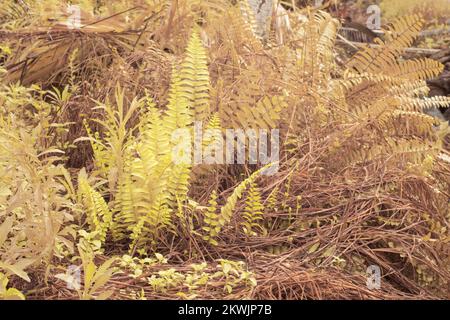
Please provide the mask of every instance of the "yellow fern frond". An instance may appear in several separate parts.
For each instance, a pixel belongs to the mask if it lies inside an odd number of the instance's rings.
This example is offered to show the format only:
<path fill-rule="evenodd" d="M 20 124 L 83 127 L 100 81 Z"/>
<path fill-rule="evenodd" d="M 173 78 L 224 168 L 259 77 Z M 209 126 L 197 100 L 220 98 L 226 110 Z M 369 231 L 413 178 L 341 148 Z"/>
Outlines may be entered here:
<path fill-rule="evenodd" d="M 241 101 L 237 102 L 231 106 L 223 110 L 222 119 L 226 119 L 232 123 L 229 124 L 235 128 L 240 128 L 271 129 L 276 128 L 280 121 L 282 112 L 288 107 L 283 96 L 278 96 L 268 97 L 266 96 L 260 100 L 253 106 L 246 104 Z"/>
<path fill-rule="evenodd" d="M 203 134 L 202 147 L 203 151 L 202 153 L 204 161 L 208 163 L 216 160 L 215 156 L 219 157 L 223 151 L 223 136 L 220 117 L 218 113 L 214 113 L 211 117 L 205 129 Z M 222 161 L 218 161 L 219 163 Z"/>
<path fill-rule="evenodd" d="M 271 192 L 266 200 L 265 205 L 265 206 L 267 210 L 276 211 L 278 210 L 277 205 L 278 207 L 278 198 L 280 190 L 280 188 L 278 184 Z"/>
<path fill-rule="evenodd" d="M 261 38 L 261 33 L 258 29 L 258 25 L 256 21 L 255 14 L 248 1 L 249 0 L 239 0 L 239 4 L 241 11 L 242 16 L 246 24 L 246 26 L 251 32 L 254 37 L 260 40 L 262 37 Z"/>
<path fill-rule="evenodd" d="M 192 111 L 189 104 L 191 100 L 186 96 L 188 96 L 184 91 L 192 90 L 189 88 L 183 88 L 181 84 L 181 79 L 180 72 L 174 67 L 172 71 L 172 75 L 168 101 L 167 110 L 165 114 L 162 119 L 165 130 L 165 135 L 170 137 L 176 129 L 185 128 L 191 125 L 193 120 Z"/>
<path fill-rule="evenodd" d="M 237 204 L 238 200 L 242 198 L 243 194 L 248 187 L 252 185 L 261 174 L 274 165 L 272 162 L 253 173 L 236 187 L 234 189 L 231 195 L 227 199 L 225 205 L 221 207 L 220 214 L 216 214 L 217 208 L 217 195 L 213 192 L 209 203 L 209 207 L 205 216 L 206 217 L 204 221 L 206 225 L 202 229 L 209 234 L 203 236 L 203 238 L 212 244 L 217 244 L 217 242 L 214 238 L 219 235 L 222 228 L 230 222 L 233 216 L 234 210 Z"/>
<path fill-rule="evenodd" d="M 97 235 L 99 240 L 104 243 L 106 239 L 106 235 L 112 224 L 112 214 L 106 202 L 100 193 L 99 193 L 91 187 L 88 181 L 86 172 L 81 169 L 78 179 L 78 194 L 81 202 L 86 210 L 87 220 L 92 231 Z"/>
<path fill-rule="evenodd" d="M 257 235 L 257 232 L 261 232 L 263 229 L 260 222 L 263 220 L 263 213 L 264 207 L 261 202 L 261 195 L 259 189 L 254 181 L 250 185 L 245 204 L 244 212 L 242 214 L 244 221 L 242 224 L 243 229 L 245 234 L 252 236 Z"/>
<path fill-rule="evenodd" d="M 407 111 L 421 111 L 434 108 L 445 108 L 450 106 L 450 98 L 448 97 L 435 96 L 435 97 L 416 98 L 408 97 L 397 97 L 402 110 Z"/>
<path fill-rule="evenodd" d="M 209 93 L 210 89 L 209 74 L 207 63 L 207 52 L 203 46 L 198 32 L 194 30 L 190 38 L 186 51 L 186 55 L 180 67 L 180 83 L 179 83 L 182 96 L 186 98 L 190 106 L 194 111 L 196 121 L 204 121 L 209 115 Z"/>
<path fill-rule="evenodd" d="M 259 177 L 262 172 L 274 164 L 269 164 L 251 174 L 249 177 L 242 182 L 234 189 L 232 194 L 228 198 L 224 206 L 221 208 L 219 221 L 219 225 L 224 225 L 230 221 L 233 215 L 233 212 L 236 206 L 237 202 L 242 196 L 243 192 Z"/>
<path fill-rule="evenodd" d="M 429 79 L 434 77 L 438 75 L 443 71 L 444 67 L 442 64 L 434 60 L 426 58 L 421 59 L 417 59 L 409 60 L 396 64 L 392 65 L 388 68 L 385 69 L 384 74 L 393 78 L 397 80 L 397 81 L 401 79 L 410 81 L 423 80 Z"/>
<path fill-rule="evenodd" d="M 204 215 L 203 223 L 206 224 L 201 228 L 207 233 L 203 237 L 204 240 L 207 241 L 213 245 L 217 245 L 219 243 L 215 239 L 219 234 L 221 228 L 219 224 L 219 217 L 217 213 L 218 209 L 217 198 L 217 192 L 214 190 L 212 193 L 208 202 L 208 206 Z"/>
<path fill-rule="evenodd" d="M 386 34 L 386 40 L 375 39 L 376 44 L 380 47 L 367 47 L 361 50 L 348 62 L 347 66 L 361 74 L 368 72 L 375 74 L 383 73 L 383 71 L 387 70 L 392 66 L 396 64 L 397 57 L 405 48 L 409 47 L 422 28 L 423 22 L 422 17 L 415 15 L 399 18 L 388 27 Z"/>

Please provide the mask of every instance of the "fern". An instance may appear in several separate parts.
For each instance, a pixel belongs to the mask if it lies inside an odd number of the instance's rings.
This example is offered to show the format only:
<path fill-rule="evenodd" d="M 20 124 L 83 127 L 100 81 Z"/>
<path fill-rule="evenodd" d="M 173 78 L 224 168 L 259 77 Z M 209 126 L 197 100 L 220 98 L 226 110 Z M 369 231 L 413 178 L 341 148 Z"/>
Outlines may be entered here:
<path fill-rule="evenodd" d="M 345 131 L 340 134 L 341 138 L 333 142 L 337 147 L 329 146 L 336 151 L 333 162 L 356 163 L 381 159 L 383 154 L 390 154 L 395 161 L 420 163 L 425 156 L 437 157 L 441 148 L 442 139 L 434 128 L 436 123 L 432 118 L 421 113 L 432 108 L 448 107 L 450 101 L 445 97 L 426 97 L 428 90 L 425 80 L 440 73 L 443 67 L 440 63 L 429 59 L 418 59 L 401 61 L 398 57 L 406 47 L 410 46 L 420 30 L 423 20 L 418 16 L 408 16 L 397 20 L 387 28 L 385 41 L 377 40 L 377 46 L 362 49 L 350 60 L 342 79 L 337 79 L 332 86 L 336 103 L 348 113 L 349 117 L 341 116 L 341 122 L 354 125 L 352 131 Z M 335 114 L 332 110 L 328 116 Z M 418 141 L 422 141 L 421 147 Z"/>
<path fill-rule="evenodd" d="M 242 16 L 245 22 L 245 26 L 251 33 L 254 37 L 260 40 L 262 39 L 262 34 L 263 34 L 265 30 L 258 30 L 260 29 L 256 21 L 255 14 L 254 10 L 251 7 L 248 1 L 249 0 L 239 0 L 239 8 L 240 6 Z"/>
<path fill-rule="evenodd" d="M 204 135 L 203 138 L 202 142 L 202 146 L 204 150 L 203 154 L 209 146 L 217 143 L 219 139 L 220 138 L 215 136 L 215 133 L 221 131 L 222 127 L 221 126 L 221 121 L 218 113 L 214 113 L 210 118 L 206 127 L 204 131 L 206 132 L 209 131 L 214 134 L 208 135 Z"/>
<path fill-rule="evenodd" d="M 209 73 L 207 65 L 207 53 L 203 46 L 198 32 L 194 30 L 190 38 L 186 52 L 186 56 L 180 67 L 180 84 L 180 93 L 187 101 L 195 114 L 195 119 L 198 121 L 202 121 L 207 119 L 210 113 L 209 106 L 209 94 L 210 88 L 209 77 Z"/>
<path fill-rule="evenodd" d="M 101 107 L 107 116 L 105 121 L 99 121 L 107 130 L 104 142 L 98 136 L 93 139 L 99 145 L 94 144 L 99 163 L 106 163 L 105 167 L 111 172 L 111 168 L 116 168 L 117 190 L 114 194 L 114 220 L 113 235 L 116 240 L 130 238 L 130 251 L 134 252 L 137 248 L 147 243 L 155 246 L 165 230 L 175 228 L 175 215 L 180 217 L 187 199 L 191 170 L 191 163 L 177 162 L 172 153 L 178 142 L 173 139 L 173 134 L 180 128 L 190 133 L 195 114 L 200 118 L 209 117 L 209 77 L 205 52 L 197 32 L 193 31 L 186 51 L 186 55 L 181 65 L 173 67 L 167 109 L 162 114 L 147 95 L 144 99 L 132 101 L 129 110 L 125 112 L 123 96 L 120 90 L 116 94 L 117 112 L 107 106 Z M 140 132 L 136 138 L 132 134 L 134 129 L 128 129 L 127 124 L 134 112 L 142 115 L 136 129 Z M 104 154 L 116 154 L 112 159 L 104 160 Z M 110 184 L 110 189 L 114 190 L 114 183 Z"/>
<path fill-rule="evenodd" d="M 223 227 L 227 225 L 231 221 L 236 206 L 239 199 L 241 199 L 243 194 L 248 187 L 266 170 L 275 164 L 271 163 L 267 165 L 251 174 L 248 178 L 243 181 L 236 187 L 234 189 L 231 195 L 227 199 L 225 205 L 221 207 L 219 216 L 215 214 L 217 204 L 216 199 L 216 195 L 213 193 L 210 200 L 210 206 L 207 213 L 206 226 L 202 228 L 209 233 L 202 237 L 214 245 L 218 242 L 213 239 L 218 235 L 219 235 Z"/>
<path fill-rule="evenodd" d="M 190 108 L 190 100 L 187 92 L 191 89 L 188 87 L 182 87 L 181 82 L 180 72 L 174 67 L 172 73 L 167 110 L 163 118 L 163 122 L 166 135 L 170 137 L 175 130 L 179 128 L 185 128 L 191 125 L 193 119 L 192 115 L 192 111 Z"/>
<path fill-rule="evenodd" d="M 380 144 L 373 144 L 367 149 L 351 150 L 347 150 L 348 154 L 347 157 L 352 163 L 361 163 L 378 159 L 387 153 L 391 155 L 392 158 L 403 160 L 404 163 L 421 163 L 429 155 L 433 160 L 438 155 L 442 147 L 439 141 L 424 143 L 424 141 L 420 139 L 412 137 L 408 138 L 392 137 L 394 138 L 387 138 L 386 143 Z"/>
<path fill-rule="evenodd" d="M 128 226 L 135 223 L 139 219 L 138 210 L 138 204 L 140 204 L 139 200 L 143 195 L 140 189 L 136 189 L 133 174 L 134 169 L 133 166 L 133 159 L 131 156 L 131 148 L 128 148 L 124 158 L 124 170 L 119 181 L 119 185 L 113 205 L 114 209 L 114 222 L 112 231 L 113 237 L 116 241 L 126 238 Z"/>
<path fill-rule="evenodd" d="M 203 239 L 214 245 L 218 244 L 216 238 L 224 227 L 230 222 L 233 216 L 234 210 L 239 199 L 242 198 L 243 193 L 248 189 L 263 172 L 271 167 L 273 164 L 272 162 L 251 174 L 248 178 L 243 181 L 234 189 L 232 194 L 228 198 L 225 203 L 220 209 L 220 213 L 217 215 L 217 194 L 213 192 L 209 201 L 209 205 L 205 214 L 205 217 L 203 221 L 206 225 L 201 228 L 207 232 L 207 234 L 202 236 Z M 254 219 L 258 220 L 259 213 L 255 211 L 255 216 L 246 215 L 245 219 L 248 221 L 252 221 Z M 259 210 L 257 205 L 254 208 Z"/>
<path fill-rule="evenodd" d="M 104 198 L 94 189 L 90 185 L 85 171 L 81 170 L 78 177 L 78 193 L 82 203 L 86 209 L 87 220 L 91 230 L 96 235 L 98 235 L 98 239 L 103 243 L 105 242 L 107 233 L 111 227 L 112 223 L 112 214 Z"/>
<path fill-rule="evenodd" d="M 400 79 L 413 81 L 420 80 L 424 80 L 432 78 L 438 76 L 443 70 L 444 66 L 437 61 L 431 59 L 425 58 L 417 59 L 409 60 L 399 63 L 391 65 L 387 68 L 384 69 L 383 74 L 397 80 L 396 83 Z"/>
<path fill-rule="evenodd" d="M 277 185 L 271 192 L 266 200 L 265 204 L 265 208 L 268 210 L 275 211 L 275 213 L 278 209 L 278 200 L 280 189 L 279 185 Z"/>
<path fill-rule="evenodd" d="M 242 215 L 244 219 L 242 226 L 245 234 L 252 236 L 257 235 L 257 231 L 260 232 L 263 230 L 260 223 L 263 219 L 263 213 L 264 207 L 261 202 L 261 197 L 260 190 L 254 182 L 250 184 L 245 205 L 244 211 Z"/>
<path fill-rule="evenodd" d="M 104 119 L 94 119 L 94 121 L 104 128 L 104 136 L 100 138 L 100 134 L 96 132 L 92 135 L 91 131 L 88 128 L 88 133 L 90 137 L 92 147 L 94 151 L 95 161 L 98 170 L 102 177 L 108 179 L 109 183 L 109 189 L 114 192 L 120 179 L 120 175 L 124 168 L 124 153 L 134 131 L 129 129 L 130 123 L 135 115 L 142 109 L 143 101 L 135 97 L 128 106 L 126 106 L 125 93 L 121 87 L 117 86 L 115 92 L 115 107 L 108 103 L 96 107 L 93 109 L 104 113 Z"/>
<path fill-rule="evenodd" d="M 203 161 L 207 164 L 211 164 L 216 162 L 222 163 L 222 159 L 218 159 L 221 157 L 221 153 L 223 149 L 223 134 L 221 125 L 221 121 L 218 113 L 214 113 L 211 117 L 205 129 L 203 134 L 202 147 L 202 153 Z M 216 152 L 219 151 L 218 155 Z"/>
<path fill-rule="evenodd" d="M 187 93 L 191 90 L 186 86 L 186 83 L 182 84 L 178 72 L 174 69 L 170 95 L 168 109 L 162 121 L 162 125 L 165 130 L 165 134 L 170 140 L 168 151 L 172 152 L 179 141 L 173 141 L 173 134 L 178 129 L 185 129 L 190 133 L 193 120 L 192 113 L 189 104 L 191 99 L 195 99 L 195 95 L 190 97 Z M 178 199 L 184 200 L 187 196 L 188 187 L 190 178 L 190 163 L 174 163 L 175 158 L 172 153 L 166 154 L 166 161 L 159 162 L 166 168 L 159 168 L 162 170 L 160 178 L 164 181 L 166 190 L 169 196 L 167 198 L 171 208 L 177 208 L 178 204 Z M 187 150 L 182 150 L 182 155 L 175 155 L 189 157 L 192 155 L 184 153 L 190 151 L 191 140 L 187 146 Z M 181 68 L 182 70 L 189 69 L 189 66 Z M 178 138 L 184 139 L 183 136 Z M 164 158 L 159 159 L 163 160 Z"/>
<path fill-rule="evenodd" d="M 223 114 L 222 118 L 227 119 L 233 128 L 249 128 L 272 129 L 277 127 L 281 119 L 281 113 L 286 110 L 287 106 L 285 99 L 281 96 L 266 97 L 266 96 L 256 102 L 253 106 L 245 103 L 241 100 L 235 103 L 223 110 Z"/>
<path fill-rule="evenodd" d="M 214 190 L 210 197 L 208 202 L 208 206 L 204 215 L 203 223 L 206 225 L 201 228 L 207 233 L 203 237 L 204 240 L 207 241 L 213 245 L 218 245 L 218 242 L 214 239 L 219 235 L 221 228 L 219 225 L 219 217 L 217 213 L 218 209 L 217 196 L 217 192 Z"/>
<path fill-rule="evenodd" d="M 375 41 L 381 47 L 377 48 L 368 47 L 358 52 L 348 63 L 348 67 L 353 69 L 360 73 L 369 72 L 373 74 L 379 74 L 397 64 L 396 60 L 398 54 L 402 53 L 403 50 L 411 45 L 414 39 L 418 34 L 423 24 L 422 18 L 417 15 L 400 18 L 390 25 L 386 31 L 386 42 L 376 38 Z"/>

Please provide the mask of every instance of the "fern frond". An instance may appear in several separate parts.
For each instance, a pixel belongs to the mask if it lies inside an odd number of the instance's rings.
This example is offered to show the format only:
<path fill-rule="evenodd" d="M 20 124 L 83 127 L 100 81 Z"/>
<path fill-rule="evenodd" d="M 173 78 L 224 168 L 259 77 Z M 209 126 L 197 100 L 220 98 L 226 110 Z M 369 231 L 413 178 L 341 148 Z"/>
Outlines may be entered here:
<path fill-rule="evenodd" d="M 263 213 L 264 207 L 261 202 L 261 196 L 260 191 L 255 182 L 250 184 L 250 185 L 245 204 L 244 212 L 242 214 L 244 221 L 242 225 L 245 235 L 253 236 L 257 234 L 256 230 L 261 232 L 262 228 L 260 223 L 263 219 Z"/>
<path fill-rule="evenodd" d="M 247 27 L 251 32 L 254 36 L 256 38 L 260 40 L 262 39 L 262 33 L 259 29 L 257 22 L 256 23 L 255 13 L 251 7 L 248 1 L 249 0 L 239 0 L 239 4 L 241 11 L 242 16 L 245 22 Z"/>
<path fill-rule="evenodd" d="M 222 159 L 216 159 L 222 156 L 221 155 L 223 151 L 223 134 L 221 125 L 221 121 L 218 113 L 216 111 L 211 117 L 205 129 L 203 134 L 202 147 L 203 151 L 202 153 L 204 162 L 207 164 L 217 163 L 222 163 Z"/>
<path fill-rule="evenodd" d="M 359 163 L 376 160 L 387 154 L 398 159 L 403 159 L 405 164 L 408 163 L 421 163 L 426 156 L 436 157 L 439 153 L 442 147 L 440 141 L 431 142 L 431 141 L 426 143 L 423 139 L 413 138 L 405 138 L 393 137 L 391 138 L 386 138 L 386 143 L 373 145 L 368 148 L 363 148 L 348 150 L 346 157 L 349 161 L 349 163 Z"/>
<path fill-rule="evenodd" d="M 333 48 L 335 44 L 337 33 L 339 26 L 339 22 L 331 17 L 328 13 L 321 11 L 317 11 L 314 15 L 314 20 L 318 27 L 318 31 L 320 35 L 317 42 L 317 51 L 320 62 L 317 63 L 327 69 L 322 71 L 326 73 L 330 72 L 330 67 L 334 61 Z"/>
<path fill-rule="evenodd" d="M 425 138 L 431 138 L 435 136 L 434 125 L 436 125 L 436 121 L 433 117 L 423 113 L 419 112 L 413 112 L 398 110 L 393 112 L 391 119 L 387 120 L 386 127 L 393 133 L 398 136 L 403 136 L 407 135 L 420 137 Z"/>
<path fill-rule="evenodd" d="M 210 118 L 207 125 L 204 130 L 203 134 L 202 145 L 204 151 L 202 152 L 204 153 L 206 148 L 212 144 L 217 142 L 218 138 L 220 138 L 215 135 L 217 132 L 221 132 L 222 128 L 221 124 L 221 120 L 218 113 L 216 111 Z"/>
<path fill-rule="evenodd" d="M 195 120 L 200 121 L 206 120 L 208 117 L 210 112 L 209 107 L 209 93 L 210 89 L 209 74 L 207 63 L 207 54 L 205 49 L 203 46 L 198 32 L 194 30 L 190 38 L 186 51 L 186 55 L 180 67 L 180 84 L 181 95 L 186 98 L 190 106 L 194 110 L 195 116 Z"/>
<path fill-rule="evenodd" d="M 133 226 L 132 224 L 130 238 L 132 240 L 131 244 L 130 242 L 129 251 L 132 256 L 133 254 L 136 249 L 144 240 L 142 236 L 143 231 L 145 222 L 146 216 L 141 216 L 138 220 Z"/>
<path fill-rule="evenodd" d="M 130 238 L 132 241 L 130 245 L 130 252 L 132 253 L 144 243 L 149 243 L 154 246 L 162 230 L 166 228 L 172 224 L 170 211 L 165 203 L 164 195 L 161 195 L 152 206 L 147 214 L 141 216 L 137 222 L 129 228 L 131 232 Z"/>
<path fill-rule="evenodd" d="M 120 240 L 126 238 L 128 226 L 136 223 L 139 219 L 137 206 L 142 195 L 136 187 L 133 178 L 133 171 L 135 171 L 135 167 L 133 164 L 133 159 L 131 156 L 132 150 L 129 149 L 125 157 L 124 170 L 119 181 L 116 196 L 113 203 L 114 209 L 114 220 L 112 232 L 113 238 L 116 240 Z"/>
<path fill-rule="evenodd" d="M 406 48 L 410 46 L 419 33 L 423 25 L 423 21 L 421 17 L 417 15 L 410 16 L 399 18 L 389 27 L 386 33 L 386 41 L 383 41 L 377 38 L 375 42 L 380 46 L 376 48 L 370 46 L 358 51 L 356 55 L 348 62 L 347 66 L 352 69 L 361 74 L 367 73 L 377 74 L 382 73 L 387 70 L 396 63 L 397 56 Z"/>
<path fill-rule="evenodd" d="M 93 133 L 89 127 L 85 118 L 83 121 L 83 123 L 86 131 L 89 138 L 90 144 L 93 151 L 94 157 L 94 162 L 100 173 L 105 176 L 108 174 L 110 163 L 110 156 L 107 147 L 102 142 L 100 136 L 98 132 Z"/>
<path fill-rule="evenodd" d="M 414 98 L 410 97 L 398 97 L 399 103 L 401 105 L 401 109 L 405 111 L 421 111 L 434 108 L 446 108 L 450 106 L 450 98 L 448 97 L 435 96 L 435 97 Z"/>
<path fill-rule="evenodd" d="M 220 221 L 219 225 L 224 225 L 230 221 L 233 215 L 233 212 L 236 206 L 237 202 L 242 196 L 243 192 L 259 177 L 262 172 L 274 164 L 269 164 L 258 170 L 253 173 L 236 187 L 233 192 L 228 198 L 225 204 L 220 211 Z"/>
<path fill-rule="evenodd" d="M 91 187 L 88 181 L 86 171 L 81 170 L 78 177 L 78 192 L 81 202 L 86 210 L 87 220 L 90 227 L 91 231 L 98 235 L 100 241 L 104 243 L 106 239 L 106 235 L 112 225 L 112 214 L 106 202 L 100 193 L 99 193 Z"/>
<path fill-rule="evenodd" d="M 265 96 L 253 106 L 244 103 L 240 100 L 232 105 L 223 110 L 222 119 L 226 119 L 231 122 L 230 125 L 235 128 L 240 128 L 271 129 L 276 128 L 281 118 L 282 111 L 287 108 L 287 104 L 283 96 L 277 96 L 269 97 Z"/>
<path fill-rule="evenodd" d="M 171 137 L 173 133 L 176 129 L 182 128 L 186 128 L 192 124 L 192 112 L 189 105 L 189 101 L 187 95 L 183 90 L 191 90 L 188 88 L 184 89 L 181 84 L 181 79 L 180 72 L 174 67 L 172 71 L 171 83 L 170 85 L 168 103 L 166 112 L 162 119 L 165 130 L 165 136 Z"/>
<path fill-rule="evenodd" d="M 187 199 L 187 195 L 189 190 L 189 185 L 191 170 L 190 165 L 179 164 L 173 166 L 170 170 L 170 174 L 168 177 L 166 190 L 169 196 L 168 201 L 170 208 L 175 209 L 179 209 L 178 206 L 179 203 L 183 203 Z"/>
<path fill-rule="evenodd" d="M 407 60 L 403 62 L 391 65 L 390 67 L 385 69 L 384 74 L 398 80 L 400 79 L 409 81 L 424 80 L 432 78 L 440 74 L 444 70 L 444 65 L 434 60 L 426 58 L 418 59 Z"/>
<path fill-rule="evenodd" d="M 163 122 L 161 112 L 155 106 L 153 102 L 149 100 L 147 103 L 147 109 L 140 123 L 140 140 L 136 148 L 142 160 L 147 164 L 158 158 L 163 157 L 169 153 L 169 146 L 170 136 L 167 135 L 165 131 L 165 126 L 166 122 Z M 151 169 L 147 166 L 146 171 Z M 184 125 L 182 122 L 180 125 Z"/>
<path fill-rule="evenodd" d="M 278 198 L 280 190 L 280 188 L 278 184 L 271 192 L 266 200 L 265 204 L 265 208 L 268 210 L 277 211 L 278 202 Z"/>
<path fill-rule="evenodd" d="M 208 206 L 204 214 L 203 223 L 206 225 L 201 228 L 207 233 L 201 237 L 206 241 L 207 241 L 213 245 L 217 245 L 219 243 L 214 239 L 219 235 L 221 228 L 219 224 L 219 217 L 217 213 L 218 209 L 217 196 L 217 192 L 214 190 L 212 193 L 208 202 Z"/>
<path fill-rule="evenodd" d="M 424 22 L 423 18 L 419 15 L 409 15 L 397 18 L 392 22 L 387 25 L 383 30 L 385 34 L 385 43 L 394 48 L 401 51 L 397 53 L 401 53 L 403 49 L 410 46 L 419 33 L 423 26 Z"/>
<path fill-rule="evenodd" d="M 243 181 L 234 189 L 232 193 L 227 199 L 225 205 L 221 207 L 219 215 L 217 212 L 217 195 L 213 192 L 210 199 L 208 209 L 206 213 L 204 221 L 206 225 L 202 229 L 209 234 L 203 235 L 203 239 L 216 246 L 217 242 L 215 239 L 220 233 L 223 227 L 227 225 L 231 220 L 233 216 L 234 210 L 237 204 L 238 200 L 242 198 L 243 194 L 248 187 L 266 170 L 275 164 L 271 163 L 251 174 L 248 178 Z"/>
<path fill-rule="evenodd" d="M 112 234 L 114 240 L 121 240 L 126 238 L 126 230 L 129 223 L 134 223 L 135 219 L 135 211 L 134 202 L 135 204 L 133 189 L 133 185 L 131 179 L 131 175 L 125 174 L 123 180 L 119 185 L 118 191 L 116 195 L 114 210 L 114 221 L 113 225 Z"/>
<path fill-rule="evenodd" d="M 427 96 L 430 90 L 426 83 L 426 81 L 420 80 L 416 81 L 409 81 L 398 84 L 393 86 L 389 86 L 388 91 L 390 94 L 398 96 L 415 97 L 420 97 Z"/>

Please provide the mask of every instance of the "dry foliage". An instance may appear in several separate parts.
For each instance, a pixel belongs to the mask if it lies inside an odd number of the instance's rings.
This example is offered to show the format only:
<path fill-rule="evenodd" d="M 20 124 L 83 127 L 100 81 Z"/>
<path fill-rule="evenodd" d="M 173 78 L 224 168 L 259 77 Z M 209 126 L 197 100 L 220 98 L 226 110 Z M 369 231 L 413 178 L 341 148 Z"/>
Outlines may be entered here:
<path fill-rule="evenodd" d="M 0 15 L 0 151 L 0 277 L 6 279 L 0 297 L 24 298 L 17 288 L 28 298 L 135 299 L 221 299 L 384 299 L 449 298 L 450 269 L 450 176 L 449 153 L 445 147 L 448 125 L 424 113 L 425 109 L 449 106 L 448 97 L 427 97 L 426 79 L 439 75 L 444 66 L 430 59 L 404 60 L 401 52 L 413 42 L 424 22 L 417 14 L 398 18 L 385 28 L 385 39 L 376 39 L 377 46 L 364 48 L 343 64 L 336 64 L 335 39 L 341 23 L 327 13 L 312 9 L 287 11 L 292 26 L 283 30 L 272 20 L 263 39 L 258 31 L 253 13 L 246 1 L 180 0 L 120 1 L 118 6 L 101 1 L 82 1 L 82 28 L 67 28 L 64 15 L 49 16 L 45 7 L 58 8 L 53 1 L 23 1 L 21 6 L 2 0 Z M 269 177 L 261 174 L 274 164 L 208 165 L 195 166 L 173 162 L 171 133 L 178 129 L 192 130 L 193 121 L 203 121 L 205 129 L 215 129 L 224 134 L 225 129 L 280 129 L 280 159 L 278 173 Z M 366 267 L 378 265 L 383 273 L 381 289 L 371 290 L 366 287 Z M 82 266 L 81 285 L 67 272 L 70 265 Z M 216 144 L 213 136 L 203 144 L 204 150 Z"/>

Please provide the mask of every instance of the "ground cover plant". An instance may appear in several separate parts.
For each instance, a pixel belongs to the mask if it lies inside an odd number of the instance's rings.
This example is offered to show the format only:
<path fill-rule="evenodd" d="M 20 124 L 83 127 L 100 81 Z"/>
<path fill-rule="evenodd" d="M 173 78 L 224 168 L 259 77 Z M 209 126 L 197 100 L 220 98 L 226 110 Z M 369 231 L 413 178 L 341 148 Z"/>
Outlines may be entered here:
<path fill-rule="evenodd" d="M 382 35 L 371 43 L 356 47 L 339 33 L 344 21 L 335 15 L 334 0 L 317 7 L 306 1 L 270 1 L 271 11 L 263 21 L 253 7 L 255 1 L 193 0 L 93 1 L 0 1 L 0 299 L 448 299 L 450 274 L 450 169 L 448 121 L 427 114 L 427 110 L 448 108 L 450 100 L 447 96 L 428 96 L 427 79 L 439 77 L 445 65 L 426 56 L 408 56 L 429 22 L 427 12 L 399 5 L 387 13 Z M 371 288 L 368 271 L 379 270 L 381 285 Z M 435 11 L 449 9 L 437 2 Z M 384 0 L 383 13 L 389 10 Z"/>

